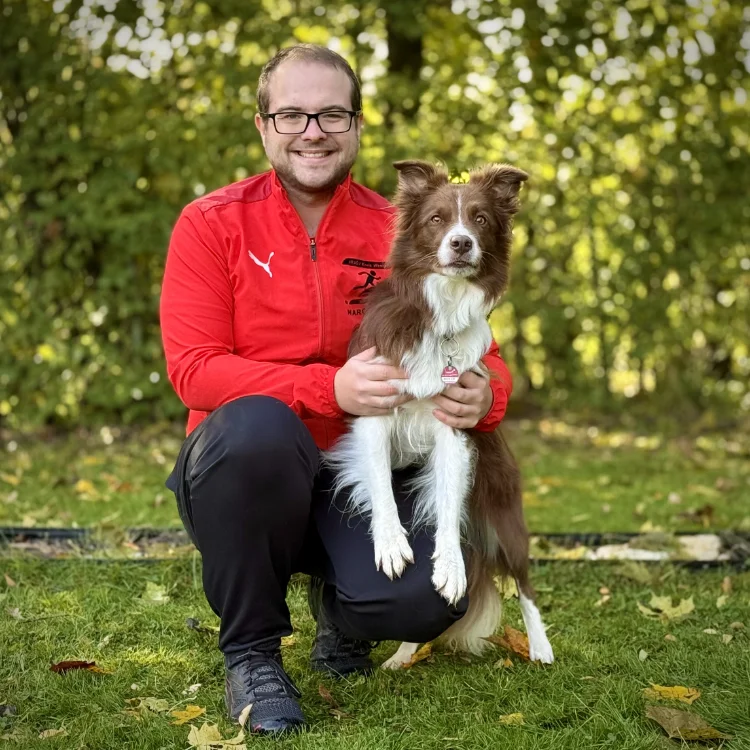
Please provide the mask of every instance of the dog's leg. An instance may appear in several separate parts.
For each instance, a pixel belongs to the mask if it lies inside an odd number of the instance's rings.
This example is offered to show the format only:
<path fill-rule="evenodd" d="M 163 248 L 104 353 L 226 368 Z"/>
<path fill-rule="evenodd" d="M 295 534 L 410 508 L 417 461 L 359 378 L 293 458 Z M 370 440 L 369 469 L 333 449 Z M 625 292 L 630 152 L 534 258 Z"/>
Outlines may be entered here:
<path fill-rule="evenodd" d="M 371 501 L 371 529 L 376 567 L 382 570 L 391 579 L 399 577 L 408 563 L 414 562 L 413 553 L 409 545 L 405 529 L 401 525 L 392 487 L 390 434 L 391 430 L 390 417 L 371 416 L 358 419 L 355 424 L 358 431 L 363 439 L 362 445 L 367 446 L 360 458 L 362 462 Z"/>
<path fill-rule="evenodd" d="M 529 657 L 531 661 L 539 661 L 545 664 L 551 664 L 554 660 L 553 650 L 546 633 L 544 625 L 539 611 L 532 599 L 524 595 L 522 586 L 518 584 L 520 606 L 529 641 Z"/>
<path fill-rule="evenodd" d="M 465 566 L 461 548 L 461 530 L 466 510 L 466 499 L 471 482 L 472 462 L 471 446 L 465 434 L 436 421 L 435 443 L 428 469 L 431 476 L 426 488 L 432 490 L 436 524 L 432 582 L 436 590 L 451 604 L 455 604 L 465 595 L 467 583 Z"/>
<path fill-rule="evenodd" d="M 410 662 L 412 657 L 418 651 L 419 643 L 402 642 L 397 651 L 387 660 L 381 666 L 383 669 L 392 670 L 400 669 Z"/>

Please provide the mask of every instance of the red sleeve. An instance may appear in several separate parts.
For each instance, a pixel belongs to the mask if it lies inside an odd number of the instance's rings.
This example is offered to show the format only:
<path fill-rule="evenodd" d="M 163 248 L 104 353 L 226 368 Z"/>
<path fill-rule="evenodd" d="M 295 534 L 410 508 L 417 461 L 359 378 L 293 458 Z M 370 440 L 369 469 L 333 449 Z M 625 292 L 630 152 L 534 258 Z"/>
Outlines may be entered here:
<path fill-rule="evenodd" d="M 512 377 L 505 363 L 501 357 L 496 343 L 493 339 L 490 349 L 483 359 L 484 364 L 497 376 L 490 379 L 490 386 L 493 393 L 493 403 L 485 417 L 473 429 L 484 432 L 491 432 L 497 428 L 504 416 L 512 390 Z"/>
<path fill-rule="evenodd" d="M 197 206 L 188 206 L 182 213 L 173 230 L 168 252 L 160 302 L 160 322 L 169 378 L 178 396 L 189 409 L 210 412 L 228 402 L 247 395 L 266 395 L 274 397 L 291 407 L 300 417 L 319 416 L 335 418 L 343 414 L 335 399 L 333 383 L 337 367 L 318 363 L 304 366 L 249 360 L 233 353 L 233 294 L 224 250 Z"/>

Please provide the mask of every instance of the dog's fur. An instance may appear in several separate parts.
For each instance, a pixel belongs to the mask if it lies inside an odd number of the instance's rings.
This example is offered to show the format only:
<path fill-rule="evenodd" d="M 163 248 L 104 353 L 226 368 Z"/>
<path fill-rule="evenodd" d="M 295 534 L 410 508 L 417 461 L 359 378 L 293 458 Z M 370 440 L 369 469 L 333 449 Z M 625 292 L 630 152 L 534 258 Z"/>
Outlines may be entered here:
<path fill-rule="evenodd" d="M 397 234 L 388 260 L 393 273 L 369 294 L 362 323 L 351 340 L 350 356 L 375 346 L 379 357 L 403 367 L 410 378 L 397 384 L 415 398 L 388 415 L 355 418 L 350 429 L 325 457 L 337 473 L 337 489 L 349 487 L 352 509 L 370 514 L 376 566 L 394 579 L 414 557 L 399 519 L 391 483 L 391 469 L 417 464 L 422 467 L 416 478 L 415 520 L 435 527 L 432 584 L 449 603 L 455 604 L 469 591 L 468 613 L 440 637 L 454 647 L 480 653 L 500 621 L 501 603 L 493 578 L 498 575 L 516 578 L 524 621 L 529 635 L 531 659 L 548 663 L 554 660 L 528 577 L 528 533 L 523 519 L 520 471 L 500 431 L 455 430 L 435 418 L 431 398 L 446 389 L 440 375 L 448 361 L 446 347 L 457 350 L 451 361 L 460 374 L 470 370 L 489 376 L 481 360 L 492 342 L 487 317 L 508 286 L 513 216 L 519 209 L 518 192 L 527 174 L 509 165 L 491 165 L 471 173 L 468 184 L 451 183 L 446 172 L 425 162 L 409 161 L 394 164 L 399 171 Z M 384 666 L 393 668 L 408 662 L 418 645 L 405 643 Z M 468 558 L 464 565 L 462 538 Z"/>

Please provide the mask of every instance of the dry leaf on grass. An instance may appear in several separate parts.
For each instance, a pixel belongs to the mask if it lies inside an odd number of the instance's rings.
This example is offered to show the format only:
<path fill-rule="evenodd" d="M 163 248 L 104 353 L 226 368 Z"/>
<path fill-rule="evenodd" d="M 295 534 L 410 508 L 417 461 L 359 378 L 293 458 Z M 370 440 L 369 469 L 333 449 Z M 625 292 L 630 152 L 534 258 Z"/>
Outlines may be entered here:
<path fill-rule="evenodd" d="M 643 649 L 642 648 L 639 652 L 638 656 L 640 661 L 642 662 L 646 660 L 648 658 L 649 654 Z"/>
<path fill-rule="evenodd" d="M 417 663 L 424 660 L 428 658 L 432 655 L 432 647 L 431 643 L 427 643 L 418 650 L 412 657 L 409 662 L 403 665 L 403 669 L 407 669 L 411 667 Z"/>
<path fill-rule="evenodd" d="M 4 577 L 5 581 L 8 587 L 16 587 L 17 585 L 15 581 L 6 573 L 5 572 Z"/>
<path fill-rule="evenodd" d="M 166 700 L 153 697 L 135 697 L 137 698 L 126 699 L 126 703 L 132 707 L 122 711 L 126 715 L 133 716 L 139 719 L 151 713 L 158 714 L 168 712 L 170 704 Z"/>
<path fill-rule="evenodd" d="M 732 737 L 717 730 L 705 722 L 699 715 L 676 709 L 663 707 L 649 706 L 646 710 L 646 716 L 660 724 L 670 738 L 677 738 L 690 741 L 699 741 L 715 739 L 731 739 Z"/>
<path fill-rule="evenodd" d="M 675 606 L 672 602 L 672 597 L 668 596 L 660 596 L 652 595 L 648 608 L 639 602 L 637 604 L 639 611 L 647 617 L 654 619 L 658 619 L 665 624 L 671 621 L 678 621 L 683 619 L 695 610 L 695 607 L 692 596 L 688 599 L 683 599 Z"/>
<path fill-rule="evenodd" d="M 238 735 L 231 739 L 222 739 L 221 735 L 216 725 L 205 723 L 199 728 L 191 726 L 188 738 L 189 746 L 198 750 L 223 750 L 226 748 L 232 748 L 235 750 L 247 750 L 247 746 L 244 743 L 245 731 L 241 729 Z"/>
<path fill-rule="evenodd" d="M 506 625 L 502 636 L 496 635 L 489 636 L 485 640 L 502 647 L 517 654 L 526 660 L 529 660 L 529 644 L 527 636 L 523 633 L 511 627 Z"/>
<path fill-rule="evenodd" d="M 700 691 L 695 688 L 691 688 L 680 686 L 663 686 L 651 683 L 651 687 L 643 690 L 644 695 L 648 698 L 654 700 L 660 700 L 664 699 L 671 700 L 677 700 L 684 703 L 691 704 L 697 700 L 701 695 Z"/>
<path fill-rule="evenodd" d="M 328 689 L 324 686 L 320 685 L 318 690 L 319 694 L 330 706 L 329 713 L 337 719 L 339 720 L 343 718 L 351 718 L 351 715 L 343 711 Z"/>
<path fill-rule="evenodd" d="M 112 672 L 99 667 L 96 662 L 76 661 L 63 661 L 50 666 L 50 670 L 59 674 L 64 674 L 69 671 L 78 670 L 82 670 L 92 672 L 98 674 L 112 674 Z"/>
<path fill-rule="evenodd" d="M 68 732 L 64 729 L 50 729 L 42 731 L 39 735 L 39 739 L 47 739 L 59 736 L 66 736 Z"/>
<path fill-rule="evenodd" d="M 510 659 L 506 657 L 505 659 L 499 659 L 494 665 L 495 668 L 513 668 L 513 663 Z"/>
<path fill-rule="evenodd" d="M 18 486 L 21 481 L 19 477 L 11 474 L 5 473 L 0 473 L 0 479 L 5 482 L 13 486 Z"/>
<path fill-rule="evenodd" d="M 729 595 L 732 591 L 732 580 L 728 575 L 722 580 L 721 589 L 723 594 Z"/>
<path fill-rule="evenodd" d="M 726 645 L 728 645 L 733 639 L 733 635 L 729 634 L 726 634 L 722 635 L 722 642 Z"/>
<path fill-rule="evenodd" d="M 193 704 L 188 704 L 184 710 L 175 710 L 170 712 L 170 715 L 176 719 L 170 723 L 176 726 L 181 726 L 206 713 L 206 709 Z"/>
<path fill-rule="evenodd" d="M 140 599 L 151 604 L 163 604 L 169 601 L 170 597 L 166 592 L 166 587 L 149 581 L 146 584 L 145 590 Z"/>
<path fill-rule="evenodd" d="M 181 692 L 184 695 L 193 695 L 199 690 L 202 685 L 201 683 L 197 683 L 190 686 Z"/>
<path fill-rule="evenodd" d="M 521 713 L 513 713 L 505 715 L 499 717 L 499 723 L 505 725 L 519 726 L 524 724 L 524 715 Z"/>
<path fill-rule="evenodd" d="M 722 608 L 726 605 L 729 598 L 728 594 L 723 594 L 718 597 L 716 601 L 716 605 L 717 609 L 721 609 Z"/>

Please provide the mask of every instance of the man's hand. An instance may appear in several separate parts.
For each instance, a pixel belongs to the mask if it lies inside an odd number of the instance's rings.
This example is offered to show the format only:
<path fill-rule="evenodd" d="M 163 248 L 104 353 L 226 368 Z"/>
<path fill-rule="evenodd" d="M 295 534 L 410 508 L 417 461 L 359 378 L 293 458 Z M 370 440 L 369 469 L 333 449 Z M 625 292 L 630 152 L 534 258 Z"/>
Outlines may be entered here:
<path fill-rule="evenodd" d="M 439 408 L 433 411 L 436 418 L 445 424 L 458 429 L 471 429 L 486 416 L 493 403 L 493 395 L 488 379 L 472 372 L 465 372 L 460 377 L 458 383 L 447 386 L 443 392 L 432 399 Z"/>
<path fill-rule="evenodd" d="M 336 400 L 342 410 L 352 415 L 365 416 L 388 415 L 396 407 L 412 399 L 410 394 L 400 394 L 399 390 L 387 381 L 394 380 L 405 380 L 409 377 L 403 370 L 386 363 L 377 363 L 373 361 L 377 356 L 376 349 L 373 347 L 350 358 L 336 374 L 334 380 L 334 392 Z"/>

